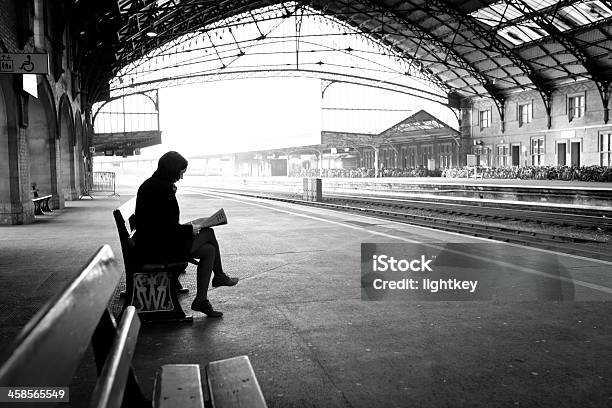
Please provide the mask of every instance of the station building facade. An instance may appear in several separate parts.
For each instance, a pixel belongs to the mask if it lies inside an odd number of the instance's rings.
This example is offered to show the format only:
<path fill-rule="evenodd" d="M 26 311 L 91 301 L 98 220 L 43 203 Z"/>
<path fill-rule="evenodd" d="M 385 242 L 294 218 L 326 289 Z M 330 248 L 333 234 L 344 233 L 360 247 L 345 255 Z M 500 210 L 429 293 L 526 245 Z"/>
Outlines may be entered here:
<path fill-rule="evenodd" d="M 78 199 L 85 186 L 85 174 L 92 165 L 88 153 L 91 131 L 85 116 L 85 97 L 81 91 L 77 60 L 80 50 L 70 34 L 66 14 L 66 9 L 59 4 L 52 7 L 52 2 L 40 0 L 26 1 L 0 1 L 0 53 L 47 53 L 49 62 L 49 69 L 46 75 L 26 75 L 4 72 L 0 73 L 0 224 L 20 224 L 32 222 L 34 218 L 34 208 L 32 200 L 33 185 L 41 195 L 51 195 L 50 206 L 55 209 L 63 208 L 65 201 Z M 9 61 L 8 55 L 4 60 Z"/>
<path fill-rule="evenodd" d="M 374 168 L 378 165 L 379 168 L 390 169 L 413 169 L 421 167 L 431 170 L 445 168 L 457 167 L 460 162 L 461 136 L 459 132 L 426 111 L 421 110 L 385 130 L 377 136 L 378 145 L 359 147 L 360 154 L 359 167 Z"/>
<path fill-rule="evenodd" d="M 467 103 L 462 110 L 462 138 L 468 142 L 466 153 L 476 154 L 479 164 L 491 167 L 524 166 L 611 166 L 612 125 L 604 123 L 605 112 L 601 97 L 594 83 L 589 80 L 561 87 L 553 92 L 551 100 L 550 118 L 540 95 L 535 92 L 524 92 L 513 95 L 506 100 L 503 120 L 497 107 L 488 98 Z"/>
<path fill-rule="evenodd" d="M 245 153 L 237 156 L 237 175 L 271 176 L 270 163 L 286 161 L 287 174 L 299 174 L 300 170 L 365 168 L 394 169 L 413 169 L 422 168 L 433 170 L 466 166 L 468 154 L 474 155 L 478 165 L 488 167 L 533 166 L 610 166 L 612 162 L 612 125 L 604 123 L 604 107 L 598 91 L 591 81 L 561 87 L 554 92 L 551 99 L 550 120 L 541 98 L 537 92 L 525 92 L 514 94 L 505 101 L 503 121 L 496 105 L 488 98 L 463 100 L 459 132 L 427 112 L 420 111 L 377 135 L 371 135 L 341 132 L 322 132 L 322 145 L 310 146 Z M 285 175 L 277 171 L 274 175 Z"/>
<path fill-rule="evenodd" d="M 382 168 L 409 168 L 428 167 L 432 159 L 436 169 L 466 166 L 468 153 L 474 155 L 478 165 L 488 167 L 533 166 L 612 166 L 612 124 L 604 122 L 605 113 L 603 103 L 596 85 L 591 81 L 584 81 L 560 87 L 552 93 L 550 115 L 548 114 L 542 99 L 537 92 L 521 92 L 509 96 L 503 107 L 503 119 L 498 108 L 490 98 L 465 99 L 457 113 L 461 117 L 459 133 L 451 136 L 429 135 L 424 131 L 419 134 L 418 129 L 412 130 L 410 136 L 395 132 L 379 150 L 378 165 Z M 374 168 L 376 161 L 375 148 L 366 146 L 360 148 L 359 167 Z"/>
<path fill-rule="evenodd" d="M 453 134 L 444 124 L 446 133 L 433 135 L 429 129 L 418 129 L 418 125 L 408 131 L 399 129 L 409 118 L 380 134 L 387 137 L 378 152 L 378 167 L 383 168 L 393 168 L 406 169 L 422 167 L 440 169 L 466 166 L 468 154 L 474 155 L 478 165 L 486 167 L 535 166 L 612 166 L 612 124 L 603 122 L 606 114 L 598 89 L 592 81 L 586 80 L 559 87 L 552 94 L 549 115 L 540 94 L 527 91 L 510 95 L 503 106 L 503 118 L 496 104 L 489 98 L 464 99 L 456 114 L 461 118 L 458 134 Z M 371 168 L 376 167 L 376 147 L 362 146 L 355 166 Z M 421 122 L 432 123 L 435 121 L 421 118 Z"/>

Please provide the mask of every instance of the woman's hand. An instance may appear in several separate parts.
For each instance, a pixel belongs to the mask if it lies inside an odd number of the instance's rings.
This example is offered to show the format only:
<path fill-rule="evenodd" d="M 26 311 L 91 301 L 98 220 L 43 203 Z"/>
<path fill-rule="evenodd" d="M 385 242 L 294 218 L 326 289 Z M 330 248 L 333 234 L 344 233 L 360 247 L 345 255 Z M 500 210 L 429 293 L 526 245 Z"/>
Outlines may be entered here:
<path fill-rule="evenodd" d="M 200 227 L 196 225 L 192 224 L 193 231 L 193 235 L 194 237 L 198 235 L 200 231 Z"/>

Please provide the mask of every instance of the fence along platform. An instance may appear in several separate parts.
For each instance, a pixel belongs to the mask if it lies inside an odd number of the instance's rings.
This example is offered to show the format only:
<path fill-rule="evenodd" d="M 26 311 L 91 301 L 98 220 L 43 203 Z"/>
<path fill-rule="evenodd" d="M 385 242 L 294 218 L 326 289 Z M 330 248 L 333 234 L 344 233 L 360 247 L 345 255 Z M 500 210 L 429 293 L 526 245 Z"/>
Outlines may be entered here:
<path fill-rule="evenodd" d="M 106 192 L 110 193 L 109 196 L 120 196 L 116 192 L 116 173 L 112 172 L 93 172 L 90 177 L 87 178 L 87 192 L 83 195 L 87 195 L 91 197 L 91 193 L 102 193 Z"/>

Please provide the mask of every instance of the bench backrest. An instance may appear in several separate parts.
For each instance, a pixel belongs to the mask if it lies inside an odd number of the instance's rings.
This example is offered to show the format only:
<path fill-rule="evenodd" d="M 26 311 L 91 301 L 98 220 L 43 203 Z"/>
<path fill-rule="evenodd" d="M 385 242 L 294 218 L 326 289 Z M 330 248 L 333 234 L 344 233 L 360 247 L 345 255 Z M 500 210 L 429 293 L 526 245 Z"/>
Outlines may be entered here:
<path fill-rule="evenodd" d="M 108 307 L 109 300 L 113 294 L 121 276 L 121 271 L 110 247 L 106 245 L 99 249 L 82 270 L 63 290 L 45 304 L 23 329 L 8 352 L 0 369 L 0 387 L 64 387 L 69 384 L 88 347 L 91 342 L 99 376 L 92 400 L 91 407 L 120 407 L 122 403 L 137 407 L 150 407 L 150 403 L 143 395 L 131 365 L 131 358 L 133 354 L 140 323 L 133 307 L 127 307 L 119 329 Z"/>
<path fill-rule="evenodd" d="M 121 276 L 121 271 L 109 246 L 105 245 L 92 257 L 80 273 L 59 293 L 47 302 L 26 325 L 15 341 L 0 369 L 0 386 L 66 386 L 70 381 L 94 333 Z"/>
<path fill-rule="evenodd" d="M 128 232 L 128 236 L 135 232 L 135 205 L 136 201 L 134 197 L 126 202 L 118 208 L 113 212 L 118 228 L 121 224 L 124 230 Z"/>
<path fill-rule="evenodd" d="M 90 408 L 119 408 L 123 405 L 132 407 L 149 406 L 148 402 L 142 395 L 132 370 L 131 363 L 135 350 L 140 325 L 140 321 L 133 306 L 128 306 L 124 312 L 122 319 L 111 347 L 108 352 L 98 380 L 91 399 Z"/>
<path fill-rule="evenodd" d="M 135 231 L 134 198 L 112 212 L 113 214 L 118 232 L 126 270 L 135 270 L 133 269 L 137 264 L 137 260 L 133 238 Z"/>

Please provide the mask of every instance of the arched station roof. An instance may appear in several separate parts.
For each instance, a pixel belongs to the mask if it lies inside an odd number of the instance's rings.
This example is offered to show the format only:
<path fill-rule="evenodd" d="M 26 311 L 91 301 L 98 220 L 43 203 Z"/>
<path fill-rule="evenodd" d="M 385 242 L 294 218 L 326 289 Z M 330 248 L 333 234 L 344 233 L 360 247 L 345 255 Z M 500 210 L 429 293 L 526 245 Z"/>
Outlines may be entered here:
<path fill-rule="evenodd" d="M 546 102 L 554 90 L 560 86 L 584 79 L 593 80 L 597 85 L 603 100 L 607 102 L 608 86 L 612 77 L 612 1 L 558 0 L 471 0 L 467 1 L 445 0 L 362 0 L 293 2 L 284 4 L 278 1 L 202 0 L 80 0 L 75 3 L 71 19 L 81 41 L 83 71 L 92 102 L 103 98 L 108 82 L 121 68 L 163 45 L 184 35 L 205 29 L 212 24 L 241 15 L 257 21 L 259 9 L 278 4 L 279 19 L 286 12 L 288 16 L 302 6 L 325 13 L 353 26 L 414 62 L 421 72 L 455 96 L 462 97 L 491 96 L 499 105 L 512 93 L 529 90 L 537 90 Z"/>

